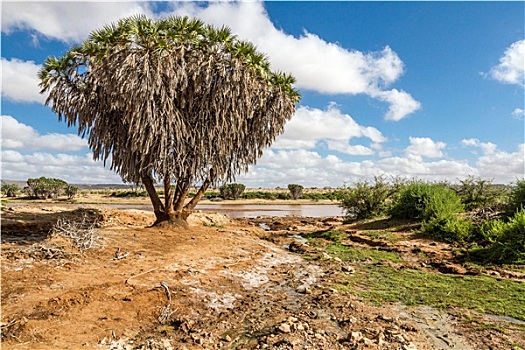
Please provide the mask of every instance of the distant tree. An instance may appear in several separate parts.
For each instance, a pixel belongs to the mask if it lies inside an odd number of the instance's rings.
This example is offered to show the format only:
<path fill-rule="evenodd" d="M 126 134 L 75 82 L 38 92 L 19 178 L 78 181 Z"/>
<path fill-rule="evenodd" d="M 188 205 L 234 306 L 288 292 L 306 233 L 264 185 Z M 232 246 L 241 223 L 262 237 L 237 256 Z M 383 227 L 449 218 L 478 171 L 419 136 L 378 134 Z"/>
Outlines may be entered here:
<path fill-rule="evenodd" d="M 43 176 L 39 178 L 29 178 L 27 181 L 28 187 L 27 185 L 26 191 L 29 196 L 33 198 L 41 198 L 45 199 L 50 198 L 58 198 L 69 184 L 61 179 L 51 178 L 47 178 Z"/>
<path fill-rule="evenodd" d="M 456 193 L 461 197 L 461 201 L 464 205 L 466 210 L 471 210 L 482 207 L 489 206 L 494 203 L 498 193 L 492 185 L 492 180 L 477 178 L 471 175 L 463 180 L 460 180 L 460 185 L 455 188 Z"/>
<path fill-rule="evenodd" d="M 80 189 L 76 186 L 72 186 L 70 185 L 65 188 L 65 194 L 67 195 L 68 199 L 72 199 L 76 196 Z"/>
<path fill-rule="evenodd" d="M 19 190 L 18 186 L 15 184 L 3 184 L 1 187 L 1 192 L 7 197 L 16 197 Z"/>
<path fill-rule="evenodd" d="M 234 183 L 230 184 L 226 184 L 222 185 L 219 189 L 221 196 L 225 199 L 231 199 L 236 200 L 241 197 L 245 189 L 245 185 L 241 184 Z"/>
<path fill-rule="evenodd" d="M 39 75 L 42 92 L 50 92 L 45 104 L 50 105 L 60 120 L 65 119 L 69 125 L 78 125 L 79 135 L 86 136 L 95 159 L 111 160 L 111 167 L 125 180 L 143 183 L 153 204 L 157 224 L 186 226 L 186 219 L 210 184 L 232 180 L 260 157 L 263 151 L 284 129 L 285 122 L 291 118 L 300 96 L 293 86 L 294 80 L 292 76 L 271 71 L 269 62 L 251 43 L 239 40 L 225 27 L 219 29 L 188 17 L 173 17 L 153 21 L 141 15 L 123 19 L 91 33 L 90 38 L 79 46 L 71 48 L 62 58 L 48 57 Z M 154 179 L 164 184 L 164 201 L 161 200 L 154 187 Z M 191 185 L 201 185 L 192 200 L 184 204 Z"/>
<path fill-rule="evenodd" d="M 289 184 L 288 186 L 292 199 L 296 200 L 300 197 L 302 193 L 304 188 L 302 185 L 296 184 Z"/>

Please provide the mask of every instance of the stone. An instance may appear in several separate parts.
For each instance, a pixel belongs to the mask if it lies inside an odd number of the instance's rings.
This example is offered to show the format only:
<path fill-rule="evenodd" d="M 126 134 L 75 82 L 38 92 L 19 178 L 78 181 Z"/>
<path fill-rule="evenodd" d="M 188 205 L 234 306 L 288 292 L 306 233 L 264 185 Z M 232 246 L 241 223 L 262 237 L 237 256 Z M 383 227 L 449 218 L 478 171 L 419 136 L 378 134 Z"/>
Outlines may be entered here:
<path fill-rule="evenodd" d="M 342 269 L 343 271 L 351 274 L 355 273 L 355 268 L 351 266 L 346 266 L 342 267 Z"/>
<path fill-rule="evenodd" d="M 291 332 L 291 328 L 290 324 L 286 323 L 281 324 L 278 328 L 281 332 L 285 333 L 289 333 Z"/>
<path fill-rule="evenodd" d="M 296 290 L 297 292 L 303 294 L 311 294 L 311 289 L 309 288 L 305 285 L 301 285 L 296 288 Z"/>
<path fill-rule="evenodd" d="M 362 333 L 358 331 L 354 331 L 356 332 L 351 332 L 350 337 L 351 340 L 355 342 L 359 342 L 363 337 Z"/>
<path fill-rule="evenodd" d="M 363 344 L 368 347 L 370 347 L 376 344 L 375 343 L 373 340 L 372 340 L 368 338 L 364 337 L 362 340 Z"/>
<path fill-rule="evenodd" d="M 403 346 L 402 350 L 417 350 L 417 348 L 415 344 L 411 343 L 408 344 L 404 345 Z"/>

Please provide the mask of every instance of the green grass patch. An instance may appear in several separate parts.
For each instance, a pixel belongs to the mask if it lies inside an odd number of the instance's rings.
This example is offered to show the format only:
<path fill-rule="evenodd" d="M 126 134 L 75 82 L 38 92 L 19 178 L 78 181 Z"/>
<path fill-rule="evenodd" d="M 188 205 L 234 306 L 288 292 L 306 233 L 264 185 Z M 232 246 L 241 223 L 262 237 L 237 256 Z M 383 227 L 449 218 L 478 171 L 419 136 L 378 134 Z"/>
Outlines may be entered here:
<path fill-rule="evenodd" d="M 360 233 L 365 236 L 370 237 L 370 238 L 380 240 L 394 243 L 403 240 L 404 238 L 399 235 L 395 235 L 394 233 L 387 230 L 370 230 L 366 231 L 361 231 Z"/>
<path fill-rule="evenodd" d="M 359 272 L 354 275 L 347 277 L 347 286 L 339 286 L 346 290 L 355 292 L 359 295 L 379 304 L 386 302 L 400 302 L 406 305 L 427 305 L 438 308 L 457 307 L 472 309 L 479 312 L 511 317 L 525 321 L 525 283 L 508 280 L 500 280 L 487 276 L 456 276 L 433 273 L 410 269 L 397 269 L 385 266 L 365 265 L 360 267 Z"/>

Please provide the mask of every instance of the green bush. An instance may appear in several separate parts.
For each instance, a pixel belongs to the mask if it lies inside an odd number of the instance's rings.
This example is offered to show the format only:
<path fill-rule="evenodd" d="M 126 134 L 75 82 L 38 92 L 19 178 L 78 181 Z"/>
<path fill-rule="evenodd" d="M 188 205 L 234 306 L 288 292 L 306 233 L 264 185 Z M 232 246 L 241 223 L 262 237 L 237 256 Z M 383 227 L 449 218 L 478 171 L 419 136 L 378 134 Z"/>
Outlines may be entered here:
<path fill-rule="evenodd" d="M 146 197 L 148 196 L 148 195 L 146 191 L 137 191 L 131 190 L 133 191 L 114 192 L 111 195 L 111 197 L 124 198 Z"/>
<path fill-rule="evenodd" d="M 389 198 L 397 192 L 397 185 L 391 185 L 387 183 L 384 177 L 380 176 L 375 176 L 373 184 L 367 181 L 357 182 L 353 188 L 345 188 L 338 193 L 341 202 L 341 206 L 345 211 L 347 220 L 361 220 L 380 216 L 387 213 L 390 205 Z"/>
<path fill-rule="evenodd" d="M 422 221 L 422 230 L 430 236 L 436 239 L 448 241 L 462 241 L 469 237 L 472 231 L 472 224 L 468 220 L 460 218 L 458 214 L 462 212 L 464 208 L 459 197 L 453 190 L 442 184 L 434 184 L 418 182 L 414 182 L 405 186 L 401 191 L 390 211 L 392 218 Z"/>
<path fill-rule="evenodd" d="M 483 248 L 474 249 L 471 253 L 471 257 L 475 260 L 480 260 L 485 263 L 489 262 L 496 263 L 504 263 L 525 264 L 525 209 L 521 209 L 512 216 L 509 221 L 497 220 L 493 220 L 485 224 L 482 231 L 483 235 L 490 244 Z"/>
<path fill-rule="evenodd" d="M 498 191 L 496 187 L 492 185 L 492 180 L 488 180 L 472 176 L 468 176 L 465 180 L 460 180 L 460 185 L 456 189 L 457 194 L 461 197 L 461 201 L 464 205 L 466 210 L 471 210 L 494 205 L 498 196 Z"/>
<path fill-rule="evenodd" d="M 512 217 L 517 212 L 524 208 L 525 208 L 525 179 L 521 179 L 523 180 L 518 180 L 516 184 L 512 187 L 507 206 L 506 211 L 508 217 Z"/>
<path fill-rule="evenodd" d="M 231 199 L 235 200 L 241 197 L 245 189 L 245 185 L 241 184 L 233 183 L 229 184 L 226 184 L 222 185 L 219 189 L 221 196 L 225 199 Z"/>
<path fill-rule="evenodd" d="M 277 198 L 282 199 L 282 195 L 287 195 L 287 194 L 280 192 L 276 193 L 261 191 L 253 191 L 251 192 L 246 192 L 242 194 L 242 198 L 247 199 L 266 199 L 273 200 Z"/>
<path fill-rule="evenodd" d="M 452 214 L 456 214 L 462 212 L 464 208 L 459 197 L 455 192 L 443 185 L 418 182 L 414 182 L 405 186 L 401 189 L 398 197 L 388 213 L 394 218 L 412 220 L 419 220 L 426 221 L 432 218 L 438 218 L 447 217 Z"/>

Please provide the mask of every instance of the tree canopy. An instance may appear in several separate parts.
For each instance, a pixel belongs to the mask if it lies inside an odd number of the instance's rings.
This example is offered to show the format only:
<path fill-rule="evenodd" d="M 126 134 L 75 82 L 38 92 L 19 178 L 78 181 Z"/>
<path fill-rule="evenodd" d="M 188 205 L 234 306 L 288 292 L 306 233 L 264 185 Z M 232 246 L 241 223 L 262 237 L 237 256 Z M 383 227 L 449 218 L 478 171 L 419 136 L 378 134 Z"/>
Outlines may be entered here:
<path fill-rule="evenodd" d="M 90 34 L 89 38 L 80 45 L 72 48 L 60 58 L 48 57 L 39 73 L 40 85 L 43 93 L 48 92 L 46 105 L 50 105 L 60 120 L 66 120 L 69 126 L 77 126 L 80 135 L 86 138 L 95 158 L 111 164 L 111 168 L 126 180 L 144 184 L 152 200 L 158 222 L 174 219 L 174 213 L 191 210 L 210 183 L 231 181 L 259 158 L 264 148 L 270 145 L 293 114 L 301 95 L 293 88 L 294 79 L 291 75 L 271 70 L 269 60 L 250 43 L 236 38 L 227 27 L 217 28 L 187 17 L 171 17 L 154 21 L 141 15 L 120 20 Z M 202 184 L 194 200 L 184 204 L 190 185 Z M 164 204 L 156 194 L 153 185 L 154 181 L 163 181 L 165 191 Z"/>

